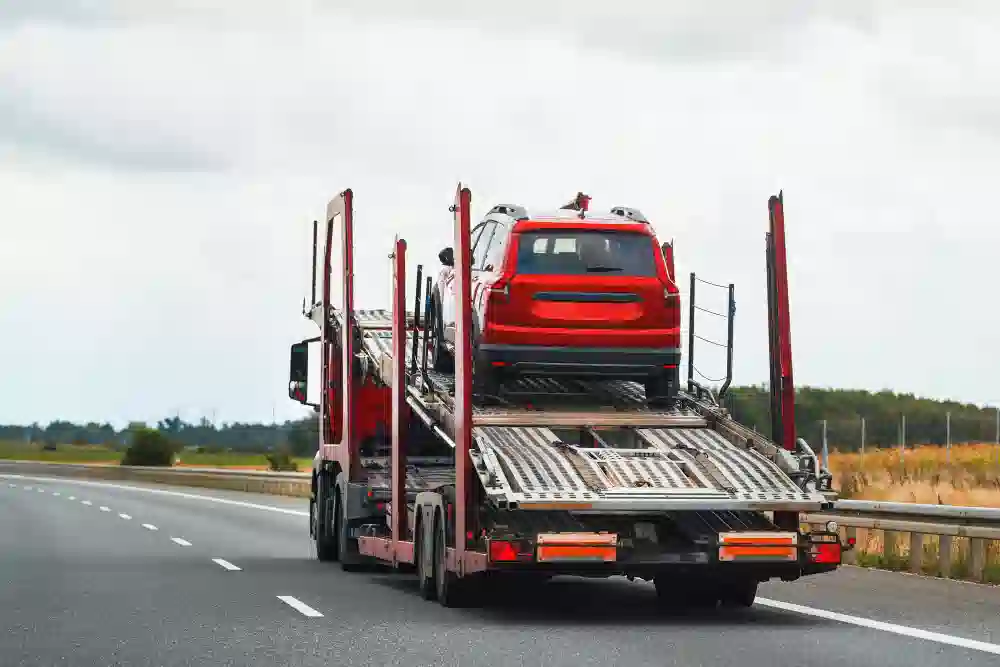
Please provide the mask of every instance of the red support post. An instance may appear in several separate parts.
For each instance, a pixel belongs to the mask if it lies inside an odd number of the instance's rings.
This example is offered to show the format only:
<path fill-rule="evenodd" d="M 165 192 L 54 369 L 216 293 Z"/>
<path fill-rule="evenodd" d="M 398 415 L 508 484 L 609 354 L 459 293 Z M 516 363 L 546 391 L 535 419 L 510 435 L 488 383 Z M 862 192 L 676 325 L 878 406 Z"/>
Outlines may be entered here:
<path fill-rule="evenodd" d="M 406 282 L 405 273 L 406 241 L 398 238 L 394 250 L 394 286 L 392 310 L 392 357 L 393 361 L 391 394 L 392 398 L 391 489 L 391 521 L 392 559 L 395 566 L 399 561 L 400 542 L 406 539 L 407 519 L 406 515 L 407 507 L 405 491 L 406 473 L 406 444 L 407 414 L 405 378 L 407 332 L 406 327 Z"/>
<path fill-rule="evenodd" d="M 468 514 L 471 486 L 469 477 L 470 469 L 469 463 L 472 432 L 472 369 L 471 252 L 470 221 L 471 191 L 459 184 L 453 208 L 454 222 L 456 323 L 455 348 L 455 406 L 454 423 L 456 450 L 455 548 L 456 562 L 461 575 L 464 568 L 467 545 Z"/>
<path fill-rule="evenodd" d="M 781 445 L 788 450 L 794 450 L 796 437 L 795 419 L 794 390 L 792 367 L 788 278 L 785 229 L 783 210 L 783 197 L 780 193 L 769 198 L 770 225 L 773 244 L 774 276 L 777 300 L 776 306 L 780 389 L 781 429 Z"/>
<path fill-rule="evenodd" d="M 351 478 L 356 478 L 360 468 L 356 439 L 353 427 L 354 423 L 354 343 L 353 254 L 353 190 L 347 189 L 328 203 L 327 216 L 328 225 L 333 225 L 337 218 L 340 218 L 342 251 L 342 292 L 339 304 L 345 325 L 341 335 L 341 379 L 340 388 L 342 413 L 341 418 L 341 434 L 340 445 L 337 449 L 337 459 L 343 471 Z M 327 281 L 331 278 L 331 267 L 328 261 L 327 266 Z M 328 248 L 328 257 L 333 256 Z"/>

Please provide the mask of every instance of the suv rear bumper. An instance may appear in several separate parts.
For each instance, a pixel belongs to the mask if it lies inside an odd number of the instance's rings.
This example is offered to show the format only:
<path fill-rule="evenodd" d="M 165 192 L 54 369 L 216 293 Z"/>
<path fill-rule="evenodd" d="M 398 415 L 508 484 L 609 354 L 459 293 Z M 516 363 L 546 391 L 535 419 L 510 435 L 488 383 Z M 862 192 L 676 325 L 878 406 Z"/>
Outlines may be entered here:
<path fill-rule="evenodd" d="M 626 379 L 639 379 L 660 375 L 677 367 L 680 362 L 680 348 L 605 348 L 492 344 L 484 343 L 479 346 L 481 361 L 493 366 L 519 374 L 532 375 L 595 376 Z"/>

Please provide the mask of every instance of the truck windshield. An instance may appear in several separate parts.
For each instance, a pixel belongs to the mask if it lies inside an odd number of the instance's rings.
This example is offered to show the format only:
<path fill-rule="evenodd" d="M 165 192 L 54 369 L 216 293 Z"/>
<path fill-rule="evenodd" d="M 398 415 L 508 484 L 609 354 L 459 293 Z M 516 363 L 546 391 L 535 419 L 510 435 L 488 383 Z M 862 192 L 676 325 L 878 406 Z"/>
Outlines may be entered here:
<path fill-rule="evenodd" d="M 596 274 L 627 276 L 656 277 L 656 270 L 651 237 L 640 233 L 605 230 L 584 230 L 571 228 L 526 232 L 520 232 L 517 261 L 517 273 L 533 275 L 573 275 Z"/>

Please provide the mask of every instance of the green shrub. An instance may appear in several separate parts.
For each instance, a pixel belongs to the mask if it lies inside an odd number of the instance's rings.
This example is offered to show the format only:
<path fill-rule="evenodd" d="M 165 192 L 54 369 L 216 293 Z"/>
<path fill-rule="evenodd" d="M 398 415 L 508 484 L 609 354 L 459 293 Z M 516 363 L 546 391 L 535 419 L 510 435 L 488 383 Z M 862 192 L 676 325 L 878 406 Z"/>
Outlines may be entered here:
<path fill-rule="evenodd" d="M 294 460 L 291 459 L 290 452 L 286 449 L 282 449 L 278 451 L 266 454 L 266 458 L 269 464 L 269 469 L 273 471 L 297 471 L 298 467 Z"/>
<path fill-rule="evenodd" d="M 172 466 L 178 449 L 175 443 L 171 442 L 166 436 L 159 431 L 147 428 L 141 428 L 134 431 L 131 438 L 131 442 L 122 460 L 121 465 L 148 466 Z"/>

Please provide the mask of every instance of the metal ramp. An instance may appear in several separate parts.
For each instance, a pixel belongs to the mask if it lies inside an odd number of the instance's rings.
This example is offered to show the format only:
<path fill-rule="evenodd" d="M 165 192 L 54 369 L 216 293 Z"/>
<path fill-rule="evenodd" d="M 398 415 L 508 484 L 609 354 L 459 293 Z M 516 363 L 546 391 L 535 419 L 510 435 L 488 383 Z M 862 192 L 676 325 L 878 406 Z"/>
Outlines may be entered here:
<path fill-rule="evenodd" d="M 648 408 L 641 385 L 623 381 L 592 382 L 542 378 L 525 378 L 507 384 L 495 404 L 474 406 L 472 464 L 490 500 L 503 509 L 555 509 L 577 511 L 751 510 L 756 511 L 817 511 L 828 501 L 821 493 L 803 491 L 772 459 L 761 453 L 775 446 L 732 437 L 736 424 L 685 394 L 671 409 Z M 391 312 L 384 310 L 359 310 L 354 317 L 361 334 L 363 363 L 386 385 L 392 384 L 392 349 Z M 450 437 L 454 389 L 451 375 L 418 372 L 408 388 L 409 397 Z M 570 429 L 588 436 L 588 446 L 563 440 Z M 412 316 L 407 316 L 407 366 L 413 355 Z"/>

